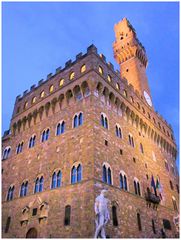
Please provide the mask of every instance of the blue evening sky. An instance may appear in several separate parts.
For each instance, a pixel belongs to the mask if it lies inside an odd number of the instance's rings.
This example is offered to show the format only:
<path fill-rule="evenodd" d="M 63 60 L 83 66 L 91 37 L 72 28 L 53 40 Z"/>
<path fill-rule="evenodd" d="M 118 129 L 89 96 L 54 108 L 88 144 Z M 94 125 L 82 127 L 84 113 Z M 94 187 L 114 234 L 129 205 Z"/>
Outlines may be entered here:
<path fill-rule="evenodd" d="M 149 63 L 147 70 L 147 74 L 152 95 L 154 107 L 173 127 L 177 144 L 179 145 L 179 2 L 133 2 L 82 2 L 78 3 L 48 2 L 4 2 L 2 6 L 2 94 L 2 131 L 9 129 L 10 121 L 16 96 L 20 94 L 41 79 L 46 77 L 49 72 L 54 73 L 56 68 L 60 66 L 64 66 L 65 62 L 70 59 L 75 59 L 76 54 L 80 52 L 86 52 L 86 48 L 93 43 L 97 46 L 99 53 L 103 53 L 109 61 L 113 63 L 116 69 L 120 69 L 116 63 L 113 56 L 112 44 L 114 40 L 114 24 L 121 20 L 123 17 L 127 17 L 136 30 L 139 39 L 145 47 L 148 55 Z"/>

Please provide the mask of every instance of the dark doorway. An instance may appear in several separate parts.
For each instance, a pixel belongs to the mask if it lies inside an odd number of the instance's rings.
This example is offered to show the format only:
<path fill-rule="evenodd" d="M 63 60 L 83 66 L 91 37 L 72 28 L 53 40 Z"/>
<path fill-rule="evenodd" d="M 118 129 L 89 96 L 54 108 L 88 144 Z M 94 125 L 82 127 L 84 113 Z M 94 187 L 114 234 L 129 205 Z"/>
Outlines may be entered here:
<path fill-rule="evenodd" d="M 37 230 L 34 228 L 30 228 L 27 233 L 26 236 L 26 238 L 37 238 Z"/>

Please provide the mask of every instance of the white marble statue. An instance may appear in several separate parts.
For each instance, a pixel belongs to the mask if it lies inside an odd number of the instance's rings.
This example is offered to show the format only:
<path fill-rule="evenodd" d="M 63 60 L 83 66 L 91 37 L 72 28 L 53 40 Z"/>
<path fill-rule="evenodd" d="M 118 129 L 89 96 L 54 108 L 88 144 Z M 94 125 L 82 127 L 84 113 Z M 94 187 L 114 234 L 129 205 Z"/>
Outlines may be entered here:
<path fill-rule="evenodd" d="M 102 238 L 106 238 L 105 230 L 105 226 L 109 220 L 110 218 L 108 207 L 108 202 L 110 201 L 106 198 L 105 198 L 107 191 L 108 190 L 102 190 L 100 195 L 95 199 L 95 207 L 96 221 L 95 219 L 96 225 L 96 229 L 94 238 L 98 238 L 100 236 Z"/>

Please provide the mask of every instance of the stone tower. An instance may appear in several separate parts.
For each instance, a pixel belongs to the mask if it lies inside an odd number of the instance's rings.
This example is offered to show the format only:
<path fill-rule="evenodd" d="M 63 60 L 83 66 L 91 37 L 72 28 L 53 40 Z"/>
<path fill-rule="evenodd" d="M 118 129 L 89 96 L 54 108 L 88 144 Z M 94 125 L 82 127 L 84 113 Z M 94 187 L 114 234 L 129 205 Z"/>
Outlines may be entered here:
<path fill-rule="evenodd" d="M 106 235 L 112 238 L 159 238 L 163 227 L 167 237 L 174 237 L 179 235 L 173 219 L 178 223 L 179 187 L 179 178 L 176 166 L 177 149 L 171 127 L 150 105 L 149 96 L 143 97 L 145 91 L 150 94 L 145 71 L 147 62 L 145 50 L 138 41 L 134 30 L 126 19 L 115 26 L 116 38 L 114 45 L 115 57 L 121 67 L 121 75 L 107 59 L 103 54 L 99 54 L 97 48 L 93 45 L 88 47 L 86 53 L 78 53 L 74 60 L 67 61 L 64 66 L 56 69 L 55 73 L 48 74 L 46 80 L 41 80 L 17 97 L 15 103 L 9 130 L 5 132 L 2 141 L 2 237 L 7 238 L 93 238 L 95 230 L 95 216 L 94 207 L 95 199 L 103 189 L 108 189 L 110 220 L 106 228 Z M 152 190 L 151 183 L 154 177 L 156 186 Z"/>
<path fill-rule="evenodd" d="M 136 90 L 141 94 L 139 95 L 144 95 L 145 99 L 148 104 L 148 105 L 152 106 L 151 96 L 147 78 L 146 73 L 146 69 L 148 61 L 145 48 L 143 46 L 139 40 L 138 39 L 135 30 L 130 23 L 125 17 L 123 20 L 116 24 L 115 24 L 114 28 L 115 32 L 115 39 L 116 37 L 114 44 L 113 43 L 114 56 L 117 62 L 120 66 L 120 69 L 121 77 L 127 79 L 128 83 L 132 84 L 135 90 Z"/>

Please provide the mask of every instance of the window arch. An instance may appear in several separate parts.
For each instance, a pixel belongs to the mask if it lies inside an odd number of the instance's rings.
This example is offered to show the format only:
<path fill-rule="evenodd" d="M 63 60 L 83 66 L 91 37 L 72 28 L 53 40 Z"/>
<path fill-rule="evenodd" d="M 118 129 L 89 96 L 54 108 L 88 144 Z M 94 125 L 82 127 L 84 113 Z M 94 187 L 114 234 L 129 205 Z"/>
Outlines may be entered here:
<path fill-rule="evenodd" d="M 71 170 L 71 184 L 78 183 L 76 182 L 81 182 L 82 180 L 82 166 L 80 163 L 76 166 L 77 165 L 74 165 Z"/>
<path fill-rule="evenodd" d="M 134 179 L 134 186 L 135 194 L 141 196 L 141 192 L 139 180 L 135 178 Z"/>
<path fill-rule="evenodd" d="M 35 184 L 34 193 L 42 192 L 43 190 L 44 179 L 42 175 L 41 177 L 37 177 L 36 182 L 35 180 Z"/>
<path fill-rule="evenodd" d="M 45 92 L 43 90 L 40 94 L 40 96 L 42 99 L 45 95 Z"/>
<path fill-rule="evenodd" d="M 48 128 L 49 129 L 45 129 L 42 134 L 41 137 L 41 142 L 44 142 L 48 140 L 49 138 L 50 133 L 50 129 Z"/>
<path fill-rule="evenodd" d="M 81 112 L 79 113 L 74 115 L 73 122 L 73 128 L 75 128 L 79 126 L 83 125 L 83 113 Z"/>
<path fill-rule="evenodd" d="M 14 191 L 15 187 L 14 186 L 10 186 L 8 190 L 7 199 L 7 201 L 13 200 Z"/>
<path fill-rule="evenodd" d="M 121 128 L 117 123 L 116 126 L 116 135 L 118 138 L 122 138 L 122 133 Z"/>
<path fill-rule="evenodd" d="M 125 89 L 123 92 L 123 94 L 127 99 L 127 91 Z"/>
<path fill-rule="evenodd" d="M 60 87 L 62 87 L 64 83 L 64 79 L 62 79 L 64 78 L 60 79 L 59 84 Z"/>
<path fill-rule="evenodd" d="M 64 225 L 66 226 L 70 225 L 71 210 L 71 206 L 69 205 L 68 205 L 66 206 L 65 207 L 65 212 Z"/>
<path fill-rule="evenodd" d="M 132 134 L 130 134 L 128 135 L 129 145 L 133 147 L 134 147 L 134 140 Z"/>
<path fill-rule="evenodd" d="M 64 133 L 65 131 L 65 121 L 63 121 L 59 123 L 58 124 L 56 128 L 56 135 L 58 136 Z"/>
<path fill-rule="evenodd" d="M 108 183 L 106 184 L 112 185 L 112 171 L 110 165 L 108 163 L 104 163 L 102 167 L 102 178 L 103 182 Z"/>
<path fill-rule="evenodd" d="M 28 189 L 28 181 L 26 181 L 22 183 L 20 190 L 20 197 L 23 197 L 27 195 Z"/>
<path fill-rule="evenodd" d="M 112 82 L 112 78 L 108 73 L 107 80 L 110 82 Z"/>
<path fill-rule="evenodd" d="M 120 188 L 126 191 L 128 191 L 128 187 L 127 178 L 126 174 L 122 171 L 120 173 Z"/>
<path fill-rule="evenodd" d="M 32 99 L 32 103 L 33 105 L 36 101 L 36 97 L 33 97 Z"/>
<path fill-rule="evenodd" d="M 117 209 L 115 205 L 113 205 L 112 208 L 112 216 L 113 226 L 118 226 L 118 222 L 117 213 Z"/>
<path fill-rule="evenodd" d="M 101 113 L 101 124 L 104 128 L 108 129 L 108 119 L 106 115 L 107 114 Z"/>
<path fill-rule="evenodd" d="M 98 69 L 100 74 L 103 75 L 103 69 L 100 65 Z"/>
<path fill-rule="evenodd" d="M 28 106 L 28 102 L 26 101 L 24 105 L 24 109 L 26 109 Z"/>
<path fill-rule="evenodd" d="M 84 63 L 81 67 L 80 72 L 83 73 L 86 71 L 86 65 Z"/>
<path fill-rule="evenodd" d="M 4 160 L 8 158 L 9 158 L 11 151 L 11 147 L 9 146 L 5 148 L 3 152 L 3 158 Z"/>
<path fill-rule="evenodd" d="M 72 80 L 75 78 L 75 72 L 71 72 L 69 76 L 69 79 Z"/>
<path fill-rule="evenodd" d="M 62 183 L 62 174 L 60 170 L 57 172 L 55 171 L 52 176 L 52 182 L 51 187 L 52 189 L 60 187 Z"/>
<path fill-rule="evenodd" d="M 54 90 L 54 86 L 52 84 L 49 89 L 49 91 L 51 94 Z"/>
<path fill-rule="evenodd" d="M 120 86 L 117 82 L 116 84 L 116 89 L 119 90 L 120 90 Z"/>
<path fill-rule="evenodd" d="M 34 135 L 30 138 L 29 143 L 29 148 L 33 148 L 35 145 L 36 135 Z"/>
<path fill-rule="evenodd" d="M 23 148 L 23 142 L 22 142 L 18 144 L 16 152 L 18 154 L 22 152 Z"/>

